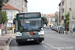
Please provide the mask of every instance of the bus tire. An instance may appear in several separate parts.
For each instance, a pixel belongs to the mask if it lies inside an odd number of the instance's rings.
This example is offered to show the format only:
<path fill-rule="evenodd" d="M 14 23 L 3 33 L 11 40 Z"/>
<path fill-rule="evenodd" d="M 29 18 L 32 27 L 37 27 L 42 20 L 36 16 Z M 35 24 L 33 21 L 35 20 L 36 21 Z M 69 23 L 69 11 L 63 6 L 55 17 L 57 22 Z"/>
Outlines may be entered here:
<path fill-rule="evenodd" d="M 20 42 L 16 42 L 19 44 L 17 45 L 22 45 L 22 43 Z"/>

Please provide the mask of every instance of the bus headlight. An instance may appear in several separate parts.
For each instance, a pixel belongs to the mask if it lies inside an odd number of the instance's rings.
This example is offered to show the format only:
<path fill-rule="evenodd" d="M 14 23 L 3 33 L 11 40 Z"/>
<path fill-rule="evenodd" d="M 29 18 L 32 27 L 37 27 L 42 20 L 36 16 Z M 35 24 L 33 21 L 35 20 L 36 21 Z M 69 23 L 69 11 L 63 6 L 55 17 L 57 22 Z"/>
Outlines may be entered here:
<path fill-rule="evenodd" d="M 40 37 L 44 37 L 44 35 L 40 35 Z"/>
<path fill-rule="evenodd" d="M 22 36 L 22 33 L 18 32 L 16 32 L 16 36 Z"/>
<path fill-rule="evenodd" d="M 44 31 L 40 31 L 39 33 L 38 31 L 38 35 L 44 35 Z"/>

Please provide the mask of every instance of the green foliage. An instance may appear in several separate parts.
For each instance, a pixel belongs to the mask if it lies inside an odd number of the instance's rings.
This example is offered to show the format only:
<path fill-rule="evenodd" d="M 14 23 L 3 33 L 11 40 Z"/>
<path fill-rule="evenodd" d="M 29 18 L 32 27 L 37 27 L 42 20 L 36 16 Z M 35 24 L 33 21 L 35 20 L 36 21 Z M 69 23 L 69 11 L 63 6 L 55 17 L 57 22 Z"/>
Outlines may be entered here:
<path fill-rule="evenodd" d="M 2 2 L 6 3 L 10 0 L 5 0 Z"/>
<path fill-rule="evenodd" d="M 46 17 L 43 17 L 44 21 L 43 19 L 44 23 L 45 24 L 46 24 L 47 26 L 48 22 Z"/>
<path fill-rule="evenodd" d="M 70 12 L 69 12 L 65 15 L 66 19 L 70 16 Z"/>
<path fill-rule="evenodd" d="M 5 23 L 8 19 L 7 18 L 7 14 L 3 11 L 1 11 L 2 9 L 3 3 L 6 3 L 10 0 L 0 0 L 0 25 L 1 23 Z"/>
<path fill-rule="evenodd" d="M 7 14 L 6 15 L 5 11 L 0 11 L 0 15 L 1 13 L 0 18 L 0 24 L 2 23 L 6 23 L 4 22 L 8 21 Z"/>
<path fill-rule="evenodd" d="M 1 11 L 3 4 L 3 0 L 0 0 L 0 11 Z"/>
<path fill-rule="evenodd" d="M 66 20 L 66 24 L 65 22 L 66 28 L 69 28 L 69 23 L 70 19 L 69 15 L 70 17 L 70 12 L 68 12 L 65 16 Z"/>
<path fill-rule="evenodd" d="M 0 12 L 2 9 L 3 3 L 6 3 L 10 0 L 0 0 Z"/>

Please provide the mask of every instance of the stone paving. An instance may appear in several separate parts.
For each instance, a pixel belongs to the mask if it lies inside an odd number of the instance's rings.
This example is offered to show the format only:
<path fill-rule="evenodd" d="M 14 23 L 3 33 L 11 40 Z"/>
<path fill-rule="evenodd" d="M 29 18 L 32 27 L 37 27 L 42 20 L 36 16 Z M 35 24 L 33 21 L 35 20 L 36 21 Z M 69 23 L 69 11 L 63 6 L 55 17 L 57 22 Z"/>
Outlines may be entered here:
<path fill-rule="evenodd" d="M 7 34 L 3 36 L 0 36 L 0 50 L 3 50 L 4 49 L 6 44 L 8 43 L 9 39 L 13 37 L 15 35 L 13 34 Z"/>

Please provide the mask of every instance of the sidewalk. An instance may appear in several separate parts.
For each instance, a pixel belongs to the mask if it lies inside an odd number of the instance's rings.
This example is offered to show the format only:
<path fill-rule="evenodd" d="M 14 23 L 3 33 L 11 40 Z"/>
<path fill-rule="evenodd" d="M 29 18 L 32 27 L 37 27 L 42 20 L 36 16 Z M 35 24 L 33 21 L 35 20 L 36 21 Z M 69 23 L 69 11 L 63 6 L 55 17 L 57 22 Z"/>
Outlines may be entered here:
<path fill-rule="evenodd" d="M 8 43 L 9 39 L 14 37 L 16 35 L 14 34 L 7 34 L 3 36 L 0 36 L 0 50 L 4 50 L 5 49 L 5 45 Z"/>
<path fill-rule="evenodd" d="M 65 31 L 64 34 L 69 35 L 75 36 L 75 32 Z"/>

